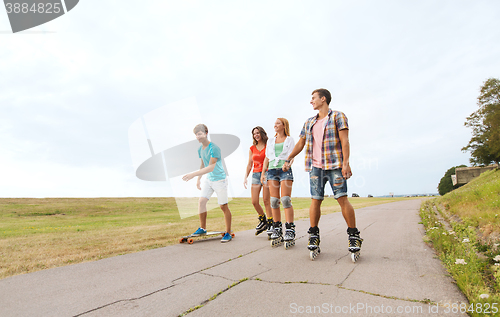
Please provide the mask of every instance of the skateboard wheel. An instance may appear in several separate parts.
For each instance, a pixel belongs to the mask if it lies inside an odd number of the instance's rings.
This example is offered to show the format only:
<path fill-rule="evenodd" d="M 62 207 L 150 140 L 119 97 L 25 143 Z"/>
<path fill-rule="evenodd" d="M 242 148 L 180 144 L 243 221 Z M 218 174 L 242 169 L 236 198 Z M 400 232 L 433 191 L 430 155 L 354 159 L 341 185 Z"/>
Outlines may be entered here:
<path fill-rule="evenodd" d="M 184 238 L 180 238 L 179 241 L 179 243 L 181 243 L 185 242 L 185 239 Z"/>
<path fill-rule="evenodd" d="M 233 237 L 234 239 L 235 235 L 234 233 L 233 233 L 231 233 L 231 237 Z"/>
<path fill-rule="evenodd" d="M 193 244 L 194 240 L 191 238 L 187 240 L 188 244 Z"/>

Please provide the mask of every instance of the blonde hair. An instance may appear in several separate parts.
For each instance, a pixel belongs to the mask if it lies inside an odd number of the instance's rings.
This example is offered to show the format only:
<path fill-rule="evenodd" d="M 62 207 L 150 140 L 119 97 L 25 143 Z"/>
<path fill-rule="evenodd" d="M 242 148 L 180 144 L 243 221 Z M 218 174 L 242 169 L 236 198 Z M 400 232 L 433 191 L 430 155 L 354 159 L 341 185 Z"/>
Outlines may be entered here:
<path fill-rule="evenodd" d="M 204 134 L 208 134 L 208 129 L 206 125 L 202 124 L 198 124 L 198 126 L 197 124 L 193 130 L 194 134 L 195 134 L 200 131 L 206 133 Z"/>
<path fill-rule="evenodd" d="M 287 119 L 283 118 L 278 118 L 278 120 L 279 120 L 283 123 L 284 127 L 284 132 L 285 136 L 290 136 L 290 134 L 289 123 Z M 274 136 L 277 136 L 277 132 L 276 135 Z"/>

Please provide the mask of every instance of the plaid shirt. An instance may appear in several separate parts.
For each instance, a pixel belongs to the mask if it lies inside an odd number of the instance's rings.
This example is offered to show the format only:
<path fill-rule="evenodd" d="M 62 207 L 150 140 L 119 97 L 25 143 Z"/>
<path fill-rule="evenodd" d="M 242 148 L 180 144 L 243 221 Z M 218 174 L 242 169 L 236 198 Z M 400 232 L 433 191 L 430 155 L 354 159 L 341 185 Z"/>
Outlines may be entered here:
<path fill-rule="evenodd" d="M 348 129 L 348 120 L 344 113 L 337 111 L 333 111 L 329 108 L 328 118 L 325 127 L 322 149 L 322 162 L 323 170 L 329 170 L 341 168 L 343 159 L 342 152 L 342 148 L 338 132 L 339 130 Z M 312 170 L 313 154 L 313 138 L 312 129 L 317 120 L 319 114 L 308 119 L 305 123 L 300 133 L 299 137 L 306 140 L 305 163 L 305 169 L 308 173 Z"/>

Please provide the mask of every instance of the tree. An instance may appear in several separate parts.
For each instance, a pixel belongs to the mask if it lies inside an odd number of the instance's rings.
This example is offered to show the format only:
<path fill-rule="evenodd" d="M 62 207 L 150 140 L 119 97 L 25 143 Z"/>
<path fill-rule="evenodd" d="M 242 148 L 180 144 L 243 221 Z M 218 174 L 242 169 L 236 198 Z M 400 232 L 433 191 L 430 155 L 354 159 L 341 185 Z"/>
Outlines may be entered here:
<path fill-rule="evenodd" d="M 447 170 L 445 174 L 441 179 L 438 186 L 438 191 L 441 196 L 444 195 L 449 192 L 456 188 L 460 187 L 462 185 L 453 186 L 451 175 L 455 175 L 455 169 L 457 168 L 466 167 L 466 165 L 462 165 L 454 167 L 453 167 Z"/>
<path fill-rule="evenodd" d="M 467 146 L 463 147 L 461 151 L 471 151 L 471 157 L 470 162 L 474 165 L 488 165 L 493 162 L 499 165 L 500 157 L 500 80 L 496 78 L 490 78 L 484 82 L 480 90 L 480 94 L 477 102 L 479 109 L 466 118 L 465 126 L 472 128 L 472 137 Z"/>

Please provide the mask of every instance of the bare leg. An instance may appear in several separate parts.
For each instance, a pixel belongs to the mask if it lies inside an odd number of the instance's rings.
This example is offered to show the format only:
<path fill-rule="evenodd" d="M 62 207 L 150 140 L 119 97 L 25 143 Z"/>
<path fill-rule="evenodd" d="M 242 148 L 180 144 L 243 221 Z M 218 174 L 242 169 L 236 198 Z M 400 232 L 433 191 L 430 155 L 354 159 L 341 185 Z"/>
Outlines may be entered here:
<path fill-rule="evenodd" d="M 259 215 L 263 215 L 265 213 L 260 205 L 259 200 L 260 193 L 262 186 L 260 185 L 252 184 L 251 191 L 251 197 L 252 203 L 255 209 Z"/>
<path fill-rule="evenodd" d="M 268 180 L 269 188 L 271 197 L 280 198 L 280 184 L 278 181 L 272 180 Z M 272 208 L 273 221 L 276 222 L 281 221 L 281 215 L 279 205 L 278 208 Z"/>
<path fill-rule="evenodd" d="M 225 221 L 226 227 L 226 231 L 227 233 L 231 233 L 231 227 L 232 215 L 228 206 L 228 204 L 223 204 L 225 205 L 220 205 L 220 207 L 224 214 Z"/>
<path fill-rule="evenodd" d="M 281 182 L 281 191 L 282 197 L 288 196 L 291 197 L 292 188 L 293 182 L 292 180 L 285 180 Z M 294 213 L 293 206 L 288 208 L 284 208 L 286 222 L 290 223 L 294 222 Z"/>
<path fill-rule="evenodd" d="M 310 217 L 310 227 L 314 227 L 318 226 L 321 214 L 321 210 L 320 207 L 323 201 L 323 200 L 312 199 L 311 202 L 309 213 Z"/>
<path fill-rule="evenodd" d="M 200 223 L 200 227 L 206 229 L 207 211 L 206 204 L 207 206 L 208 199 L 204 197 L 200 197 L 199 202 L 199 213 Z"/>
<path fill-rule="evenodd" d="M 356 226 L 355 214 L 353 206 L 350 203 L 346 195 L 341 197 L 336 200 L 339 204 L 341 208 L 342 214 L 346 222 L 347 226 L 351 228 L 355 228 Z"/>
<path fill-rule="evenodd" d="M 266 184 L 264 184 L 263 189 L 263 200 L 266 211 L 267 218 L 273 217 L 272 210 L 270 204 L 270 193 L 269 186 Z"/>

